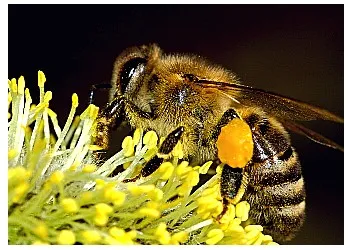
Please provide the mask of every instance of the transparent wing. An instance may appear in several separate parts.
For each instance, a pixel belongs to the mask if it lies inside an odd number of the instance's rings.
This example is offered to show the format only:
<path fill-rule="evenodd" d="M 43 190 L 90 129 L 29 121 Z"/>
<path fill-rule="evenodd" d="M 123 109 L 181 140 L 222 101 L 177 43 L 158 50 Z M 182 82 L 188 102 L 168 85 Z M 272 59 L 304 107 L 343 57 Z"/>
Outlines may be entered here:
<path fill-rule="evenodd" d="M 324 109 L 287 97 L 263 90 L 243 85 L 230 83 L 218 82 L 203 80 L 199 80 L 195 82 L 205 88 L 209 88 L 218 89 L 230 96 L 244 106 L 256 106 L 261 108 L 266 112 L 274 117 L 281 118 L 288 120 L 298 120 L 302 121 L 315 120 L 328 120 L 340 123 L 344 122 L 342 118 Z"/>
<path fill-rule="evenodd" d="M 246 106 L 255 106 L 261 108 L 270 115 L 279 119 L 286 129 L 290 130 L 307 137 L 312 140 L 323 145 L 343 151 L 343 148 L 331 140 L 314 131 L 292 121 L 327 120 L 342 123 L 344 122 L 342 118 L 324 109 L 290 98 L 270 92 L 264 90 L 258 89 L 243 85 L 230 83 L 218 82 L 203 80 L 199 80 L 195 82 L 205 88 L 211 88 L 219 91 L 229 98 L 241 105 Z"/>
<path fill-rule="evenodd" d="M 290 130 L 301 135 L 305 136 L 310 139 L 318 143 L 344 152 L 344 148 L 331 140 L 318 133 L 299 124 L 292 121 L 284 120 L 285 121 L 280 121 L 286 129 Z"/>

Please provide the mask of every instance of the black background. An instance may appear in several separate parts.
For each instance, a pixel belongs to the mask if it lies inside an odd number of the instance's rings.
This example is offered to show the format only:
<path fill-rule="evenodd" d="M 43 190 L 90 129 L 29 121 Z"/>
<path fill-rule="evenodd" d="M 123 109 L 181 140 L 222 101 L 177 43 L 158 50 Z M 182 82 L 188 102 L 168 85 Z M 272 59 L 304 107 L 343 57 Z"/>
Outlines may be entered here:
<path fill-rule="evenodd" d="M 155 42 L 166 52 L 179 52 L 199 54 L 237 73 L 245 84 L 269 90 L 326 108 L 343 117 L 344 106 L 344 5 L 132 5 L 9 5 L 9 47 L 8 51 L 9 63 L 9 78 L 24 76 L 34 98 L 34 102 L 38 103 L 37 80 L 37 70 L 43 70 L 47 78 L 46 90 L 54 91 L 51 106 L 59 115 L 61 127 L 69 111 L 72 93 L 78 93 L 80 100 L 80 111 L 87 106 L 90 85 L 110 80 L 113 61 L 118 54 L 127 47 Z M 303 168 L 307 191 L 307 219 L 304 227 L 290 244 L 344 244 L 344 153 L 314 143 L 307 139 L 297 135 L 292 135 L 293 144 L 299 153 Z M 344 134 L 343 125 L 326 122 L 309 122 L 308 126 L 343 145 Z M 108 95 L 102 93 L 96 102 L 103 102 Z"/>

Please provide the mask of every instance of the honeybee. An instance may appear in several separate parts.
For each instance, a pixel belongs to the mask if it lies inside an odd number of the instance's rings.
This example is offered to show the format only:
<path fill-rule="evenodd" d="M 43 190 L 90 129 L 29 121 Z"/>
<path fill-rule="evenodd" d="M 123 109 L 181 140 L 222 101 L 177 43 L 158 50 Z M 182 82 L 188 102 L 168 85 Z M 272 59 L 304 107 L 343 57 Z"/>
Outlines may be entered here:
<path fill-rule="evenodd" d="M 304 181 L 298 156 L 292 145 L 286 129 L 294 131 L 322 144 L 336 149 L 343 150 L 340 146 L 319 134 L 294 122 L 299 120 L 304 121 L 319 119 L 343 123 L 343 119 L 323 109 L 296 100 L 241 84 L 235 74 L 198 56 L 177 54 L 164 55 L 157 45 L 152 44 L 147 46 L 134 47 L 126 50 L 116 59 L 110 85 L 101 87 L 110 87 L 109 104 L 99 113 L 95 143 L 105 149 L 108 149 L 109 137 L 112 129 L 118 126 L 120 122 L 127 121 L 133 128 L 138 127 L 144 130 L 153 130 L 160 136 L 166 137 L 157 154 L 147 163 L 138 176 L 129 181 L 152 174 L 164 160 L 162 156 L 170 153 L 179 140 L 183 145 L 184 158 L 193 164 L 201 164 L 207 161 L 219 161 L 217 142 L 223 128 L 233 121 L 242 121 L 248 125 L 251 134 L 252 152 L 244 166 L 238 167 L 228 164 L 224 165 L 221 178 L 221 193 L 225 208 L 230 203 L 236 203 L 242 200 L 247 200 L 251 206 L 250 218 L 255 223 L 262 225 L 266 233 L 271 235 L 277 241 L 284 241 L 292 239 L 303 224 L 305 215 L 305 194 Z M 233 135 L 229 140 L 238 140 Z"/>

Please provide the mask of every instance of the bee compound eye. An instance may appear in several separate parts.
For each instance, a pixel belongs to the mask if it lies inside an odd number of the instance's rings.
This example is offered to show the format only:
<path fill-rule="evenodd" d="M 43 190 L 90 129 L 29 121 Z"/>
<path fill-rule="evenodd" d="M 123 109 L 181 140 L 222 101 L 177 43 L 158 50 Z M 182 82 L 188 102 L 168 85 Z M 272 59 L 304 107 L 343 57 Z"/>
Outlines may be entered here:
<path fill-rule="evenodd" d="M 130 60 L 125 63 L 121 70 L 120 75 L 120 86 L 122 94 L 124 94 L 127 90 L 132 88 L 132 84 L 139 79 L 136 79 L 143 76 L 143 75 L 146 63 L 146 59 L 138 57 Z"/>

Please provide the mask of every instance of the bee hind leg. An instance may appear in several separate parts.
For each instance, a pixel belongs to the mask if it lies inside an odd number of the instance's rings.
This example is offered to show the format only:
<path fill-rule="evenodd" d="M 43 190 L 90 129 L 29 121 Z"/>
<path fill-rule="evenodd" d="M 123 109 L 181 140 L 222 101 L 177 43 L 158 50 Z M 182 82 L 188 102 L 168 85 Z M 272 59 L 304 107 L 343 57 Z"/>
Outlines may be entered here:
<path fill-rule="evenodd" d="M 216 218 L 217 221 L 220 221 L 223 216 L 225 215 L 228 210 L 228 207 L 230 203 L 228 199 L 224 198 L 223 199 L 222 203 L 223 205 L 223 209 L 222 211 Z"/>
<path fill-rule="evenodd" d="M 220 184 L 220 192 L 223 199 L 223 210 L 217 218 L 218 222 L 222 218 L 227 211 L 230 204 L 237 204 L 241 199 L 244 193 L 246 185 L 245 185 L 247 177 L 242 168 L 233 168 L 227 165 L 224 165 L 221 175 Z"/>
<path fill-rule="evenodd" d="M 245 173 L 243 168 L 233 168 L 228 165 L 224 165 L 221 175 L 220 182 L 220 192 L 223 199 L 222 204 L 223 202 L 223 211 L 217 216 L 216 220 L 220 221 L 221 219 L 226 213 L 230 204 L 237 204 L 243 196 L 245 189 L 245 184 L 247 180 L 247 174 Z M 227 109 L 224 113 L 212 131 L 210 141 L 217 141 L 223 127 L 230 123 L 233 119 L 241 119 L 240 117 L 234 109 Z"/>
<path fill-rule="evenodd" d="M 164 157 L 160 157 L 163 155 L 164 156 L 169 155 L 176 145 L 180 139 L 184 131 L 184 127 L 181 126 L 169 134 L 163 142 L 161 146 L 157 155 L 156 155 L 148 162 L 146 164 L 141 170 L 140 174 L 132 178 L 123 180 L 123 182 L 131 182 L 135 181 L 141 177 L 146 177 L 148 176 L 157 170 L 164 161 Z"/>

